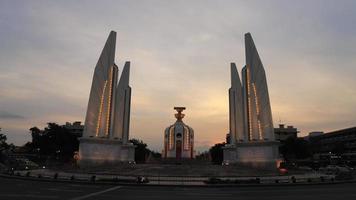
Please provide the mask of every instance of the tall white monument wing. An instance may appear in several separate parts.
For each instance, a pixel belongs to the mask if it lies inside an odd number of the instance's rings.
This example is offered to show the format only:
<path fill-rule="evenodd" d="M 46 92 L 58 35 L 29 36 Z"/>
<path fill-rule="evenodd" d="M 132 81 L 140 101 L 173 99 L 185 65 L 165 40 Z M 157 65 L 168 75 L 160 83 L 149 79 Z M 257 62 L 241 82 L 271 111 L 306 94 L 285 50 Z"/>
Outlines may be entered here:
<path fill-rule="evenodd" d="M 231 63 L 231 87 L 229 90 L 229 107 L 230 123 L 229 121 L 230 127 L 230 142 L 231 144 L 235 144 L 236 142 L 245 140 L 244 132 L 243 113 L 243 104 L 242 87 L 238 72 L 235 63 Z"/>
<path fill-rule="evenodd" d="M 91 88 L 86 116 L 83 136 L 86 137 L 92 136 L 101 137 L 107 136 L 109 132 L 109 123 L 111 116 L 111 110 L 113 106 L 110 100 L 113 94 L 113 89 L 112 84 L 116 85 L 117 77 L 117 67 L 114 67 L 115 46 L 116 42 L 116 32 L 111 31 L 97 63 L 95 69 Z"/>
<path fill-rule="evenodd" d="M 131 92 L 131 88 L 129 84 L 130 62 L 126 62 L 123 69 L 119 82 L 116 89 L 116 97 L 115 102 L 116 100 L 115 109 L 115 115 L 113 132 L 113 136 L 123 141 L 123 143 L 128 143 L 130 116 L 130 112 Z"/>
<path fill-rule="evenodd" d="M 129 79 L 129 69 L 131 63 L 127 62 L 124 67 L 119 84 L 118 83 L 118 66 L 114 63 L 116 34 L 113 30 L 109 36 L 95 68 L 89 99 L 83 135 L 80 139 L 79 150 L 79 157 L 80 165 L 94 166 L 98 164 L 109 163 L 116 164 L 123 161 L 128 162 L 134 161 L 135 146 L 128 142 L 129 132 L 130 104 L 131 89 L 128 85 Z"/>
<path fill-rule="evenodd" d="M 246 33 L 245 38 L 246 64 L 242 69 L 241 78 L 242 76 L 242 84 L 239 79 L 235 64 L 231 64 L 231 88 L 229 89 L 230 127 L 231 143 L 234 145 L 225 145 L 223 149 L 224 163 L 237 163 L 255 168 L 276 169 L 277 159 L 279 155 L 278 150 L 279 142 L 275 142 L 271 111 L 266 78 L 265 71 L 250 33 Z"/>
<path fill-rule="evenodd" d="M 271 109 L 269 97 L 266 77 L 264 68 L 250 33 L 246 33 L 245 36 L 246 65 L 246 74 L 247 84 L 245 88 L 247 89 L 247 107 L 248 123 L 249 133 L 252 140 L 274 140 L 274 133 Z"/>

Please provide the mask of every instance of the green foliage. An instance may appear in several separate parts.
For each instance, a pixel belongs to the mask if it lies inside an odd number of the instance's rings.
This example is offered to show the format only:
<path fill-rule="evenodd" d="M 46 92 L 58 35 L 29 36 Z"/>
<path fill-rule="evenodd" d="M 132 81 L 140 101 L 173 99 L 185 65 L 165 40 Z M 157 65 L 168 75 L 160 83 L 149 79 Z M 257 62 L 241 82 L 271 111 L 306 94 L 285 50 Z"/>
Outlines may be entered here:
<path fill-rule="evenodd" d="M 341 155 L 346 152 L 345 144 L 342 142 L 336 142 L 334 146 L 331 151 L 336 154 L 339 155 Z"/>
<path fill-rule="evenodd" d="M 33 127 L 29 129 L 32 137 L 32 142 L 24 144 L 23 148 L 29 152 L 38 153 L 41 155 L 45 155 L 53 158 L 72 159 L 75 151 L 78 151 L 79 145 L 78 136 L 71 134 L 69 130 L 64 127 L 59 125 L 55 123 L 48 123 L 46 128 L 42 130 L 37 127 Z M 155 158 L 160 158 L 161 154 L 152 151 L 148 149 L 146 144 L 141 140 L 136 139 L 132 139 L 129 141 L 135 145 L 135 159 L 136 163 L 145 163 L 147 158 L 151 154 Z"/>
<path fill-rule="evenodd" d="M 162 155 L 161 154 L 161 153 L 153 151 L 150 150 L 152 157 L 156 159 L 160 159 Z"/>
<path fill-rule="evenodd" d="M 156 158 L 160 158 L 161 156 L 161 154 L 157 152 L 151 151 L 151 150 L 147 148 L 147 144 L 145 143 L 141 140 L 135 139 L 131 139 L 130 142 L 134 144 L 136 146 L 135 149 L 135 162 L 139 164 L 141 163 L 145 163 L 150 154 L 151 154 L 152 157 Z"/>
<path fill-rule="evenodd" d="M 75 151 L 78 151 L 79 143 L 77 136 L 73 135 L 68 129 L 55 123 L 48 123 L 46 128 L 43 130 L 38 129 L 40 128 L 34 127 L 30 128 L 32 139 L 32 144 L 27 143 L 25 148 L 28 148 L 33 152 L 52 157 L 58 157 L 66 159 L 72 158 Z"/>
<path fill-rule="evenodd" d="M 3 152 L 4 150 L 13 149 L 14 147 L 14 145 L 12 144 L 9 145 L 6 141 L 7 141 L 7 139 L 6 135 L 0 133 L 0 162 L 4 162 L 5 158 L 4 159 Z M 0 131 L 1 133 L 1 129 L 0 127 Z"/>
<path fill-rule="evenodd" d="M 4 150 L 9 149 L 10 145 L 8 143 L 7 145 L 7 141 L 6 143 L 7 139 L 6 135 L 0 133 L 0 152 L 2 152 Z M 1 129 L 0 127 L 0 131 L 1 133 Z"/>
<path fill-rule="evenodd" d="M 135 162 L 138 163 L 145 163 L 146 159 L 150 152 L 151 151 L 147 148 L 147 144 L 145 142 L 144 144 L 142 140 L 135 139 L 131 139 L 130 142 L 134 144 L 136 146 L 135 149 Z"/>
<path fill-rule="evenodd" d="M 223 161 L 223 151 L 222 147 L 224 147 L 226 143 L 222 142 L 224 143 L 218 143 L 214 145 L 214 146 L 209 149 L 210 154 L 211 156 L 211 160 L 213 164 L 216 164 L 221 165 Z"/>

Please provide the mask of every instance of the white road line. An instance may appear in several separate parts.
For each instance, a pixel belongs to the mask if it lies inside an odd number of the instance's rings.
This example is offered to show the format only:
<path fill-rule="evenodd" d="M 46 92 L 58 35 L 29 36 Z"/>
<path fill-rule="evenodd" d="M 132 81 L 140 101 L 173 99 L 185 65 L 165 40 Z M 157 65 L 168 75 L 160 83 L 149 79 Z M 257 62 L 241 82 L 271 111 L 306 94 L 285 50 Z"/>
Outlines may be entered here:
<path fill-rule="evenodd" d="M 86 199 L 90 197 L 96 196 L 104 193 L 118 189 L 122 187 L 123 186 L 116 186 L 105 190 L 93 193 L 78 197 L 70 199 L 73 200 L 79 200 Z"/>
<path fill-rule="evenodd" d="M 78 190 L 80 189 L 76 190 L 69 189 L 57 188 L 49 188 L 45 190 L 54 191 L 69 192 L 80 192 L 84 190 Z"/>
<path fill-rule="evenodd" d="M 12 198 L 21 198 L 25 199 L 28 198 L 45 199 L 59 199 L 59 196 L 53 196 L 43 195 L 27 194 L 0 194 L 0 200 L 1 199 L 2 199 L 1 197 L 7 197 L 7 199 L 11 197 Z"/>

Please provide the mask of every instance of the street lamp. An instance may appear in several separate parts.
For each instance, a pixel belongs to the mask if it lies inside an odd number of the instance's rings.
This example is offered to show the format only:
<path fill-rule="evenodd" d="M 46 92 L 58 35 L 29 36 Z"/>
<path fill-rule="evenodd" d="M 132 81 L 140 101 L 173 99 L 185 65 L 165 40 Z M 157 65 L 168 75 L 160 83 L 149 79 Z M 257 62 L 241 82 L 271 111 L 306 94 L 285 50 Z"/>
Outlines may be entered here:
<path fill-rule="evenodd" d="M 59 159 L 59 155 L 61 151 L 59 150 L 57 150 L 56 153 L 56 159 L 58 160 Z"/>

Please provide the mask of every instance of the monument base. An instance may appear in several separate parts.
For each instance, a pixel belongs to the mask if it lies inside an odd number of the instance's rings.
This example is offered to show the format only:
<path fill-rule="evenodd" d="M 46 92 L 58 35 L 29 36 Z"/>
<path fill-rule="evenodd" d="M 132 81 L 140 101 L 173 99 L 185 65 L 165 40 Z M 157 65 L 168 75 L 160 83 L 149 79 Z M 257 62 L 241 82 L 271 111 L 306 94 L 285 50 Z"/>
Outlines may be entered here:
<path fill-rule="evenodd" d="M 79 153 L 79 166 L 87 166 L 107 164 L 115 164 L 124 162 L 129 163 L 134 162 L 135 154 L 135 146 L 131 143 L 123 144 L 122 141 L 117 140 L 113 139 L 101 138 L 80 138 Z"/>
<path fill-rule="evenodd" d="M 255 168 L 272 169 L 276 169 L 279 159 L 279 153 L 278 148 L 280 143 L 276 141 L 252 141 L 248 142 L 239 143 L 232 145 L 227 144 L 223 149 L 223 153 L 224 159 L 223 163 L 227 165 L 238 165 L 247 166 Z"/>

